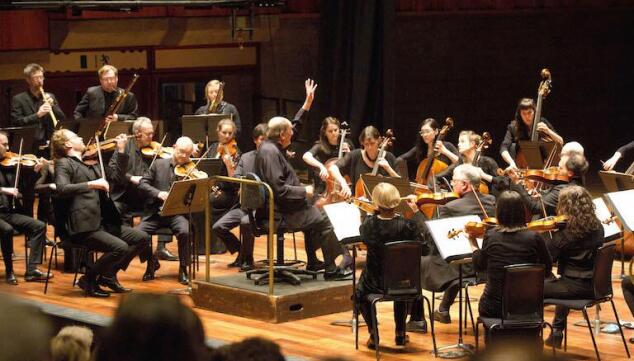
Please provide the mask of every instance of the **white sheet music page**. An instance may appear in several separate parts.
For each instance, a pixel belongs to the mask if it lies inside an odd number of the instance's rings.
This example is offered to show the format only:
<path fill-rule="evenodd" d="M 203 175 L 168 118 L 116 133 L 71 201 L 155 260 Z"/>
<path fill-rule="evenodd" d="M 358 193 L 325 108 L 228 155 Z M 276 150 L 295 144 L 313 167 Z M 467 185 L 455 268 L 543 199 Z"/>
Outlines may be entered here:
<path fill-rule="evenodd" d="M 461 258 L 472 254 L 470 244 L 467 236 L 463 231 L 453 238 L 449 238 L 449 233 L 453 231 L 464 229 L 464 225 L 470 221 L 478 222 L 482 220 L 476 215 L 463 216 L 427 221 L 426 224 L 432 236 L 438 250 L 442 258 L 446 260 L 451 260 L 457 258 Z M 482 247 L 482 240 L 478 240 L 478 245 Z"/>
<path fill-rule="evenodd" d="M 334 229 L 335 235 L 339 241 L 343 240 L 347 238 L 358 237 L 360 236 L 361 217 L 359 208 L 352 204 L 345 202 L 340 202 L 338 203 L 328 204 L 323 207 Z"/>
<path fill-rule="evenodd" d="M 634 205 L 634 190 L 627 190 L 625 191 L 607 193 L 606 196 L 612 207 L 610 207 L 615 213 L 619 218 L 623 225 L 625 230 L 630 231 L 634 230 L 634 207 L 631 205 Z"/>
<path fill-rule="evenodd" d="M 596 198 L 592 200 L 595 205 L 595 214 L 602 223 L 604 230 L 604 238 L 608 238 L 620 233 L 621 231 L 620 227 L 614 222 L 610 222 L 608 225 L 604 222 L 613 216 L 602 198 Z"/>

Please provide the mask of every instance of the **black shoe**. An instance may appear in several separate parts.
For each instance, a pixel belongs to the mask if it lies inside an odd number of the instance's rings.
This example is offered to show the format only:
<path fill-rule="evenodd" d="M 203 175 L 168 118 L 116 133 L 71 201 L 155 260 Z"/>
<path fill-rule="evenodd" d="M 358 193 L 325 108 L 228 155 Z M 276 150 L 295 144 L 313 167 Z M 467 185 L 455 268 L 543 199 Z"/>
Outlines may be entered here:
<path fill-rule="evenodd" d="M 54 240 L 46 239 L 45 244 L 45 246 L 47 246 L 51 247 L 55 245 L 57 243 Z"/>
<path fill-rule="evenodd" d="M 152 270 L 147 269 L 145 273 L 144 273 L 142 277 L 142 281 L 147 282 L 155 279 L 155 272 Z"/>
<path fill-rule="evenodd" d="M 629 341 L 630 343 L 634 343 L 634 337 L 632 338 L 630 338 Z"/>
<path fill-rule="evenodd" d="M 546 346 L 554 347 L 559 349 L 562 347 L 563 335 L 563 331 L 559 330 L 553 330 L 553 331 L 549 336 L 544 342 Z M 630 342 L 632 342 L 632 339 L 630 339 Z"/>
<path fill-rule="evenodd" d="M 120 284 L 116 277 L 103 277 L 103 276 L 98 279 L 97 284 L 101 286 L 107 287 L 113 291 L 115 293 L 125 293 L 130 292 L 133 290 L 132 289 L 124 287 Z"/>
<path fill-rule="evenodd" d="M 18 283 L 17 279 L 14 273 L 12 272 L 8 272 L 5 276 L 5 282 L 10 285 L 17 285 Z"/>
<path fill-rule="evenodd" d="M 427 333 L 427 324 L 425 320 L 419 321 L 410 320 L 406 325 L 406 331 L 410 332 L 419 333 L 423 333 L 423 334 Z"/>
<path fill-rule="evenodd" d="M 240 267 L 240 272 L 246 272 L 251 270 L 254 269 L 254 265 L 253 261 L 247 262 L 249 261 L 242 263 Z"/>
<path fill-rule="evenodd" d="M 47 274 L 43 272 L 38 269 L 33 269 L 35 270 L 27 271 L 25 274 L 25 281 L 29 282 L 40 281 L 44 281 L 48 278 L 53 278 L 53 274 Z"/>
<path fill-rule="evenodd" d="M 240 254 L 238 252 L 238 255 L 235 260 L 227 265 L 228 268 L 236 268 L 241 267 L 242 263 L 242 258 Z"/>
<path fill-rule="evenodd" d="M 366 345 L 369 349 L 374 350 L 376 349 L 376 344 L 374 343 L 374 339 L 372 335 L 371 334 L 368 340 L 367 339 Z"/>
<path fill-rule="evenodd" d="M 188 285 L 189 284 L 189 280 L 186 268 L 181 268 L 179 269 L 178 282 L 184 285 Z"/>
<path fill-rule="evenodd" d="M 155 274 L 158 269 L 160 269 L 160 264 L 157 258 L 156 257 L 152 257 L 152 259 L 147 261 L 148 263 L 146 270 L 142 278 L 142 281 L 147 281 L 154 280 L 155 278 Z"/>
<path fill-rule="evenodd" d="M 435 310 L 433 316 L 435 321 L 445 324 L 450 324 L 451 320 L 450 315 L 448 311 L 445 311 Z"/>
<path fill-rule="evenodd" d="M 174 255 L 165 248 L 164 248 L 157 251 L 157 256 L 159 260 L 173 261 L 177 261 L 178 259 L 178 257 Z"/>
<path fill-rule="evenodd" d="M 337 269 L 336 271 L 332 272 L 325 272 L 324 275 L 324 279 L 327 280 L 337 281 L 338 280 L 351 280 L 352 278 L 353 273 L 351 269 L 349 268 L 345 268 L 347 269 Z"/>
<path fill-rule="evenodd" d="M 78 285 L 81 289 L 85 291 L 86 295 L 92 297 L 99 297 L 104 298 L 110 296 L 110 293 L 102 289 L 95 283 L 90 283 L 84 275 L 78 281 Z"/>
<path fill-rule="evenodd" d="M 409 336 L 405 334 L 406 335 L 396 335 L 395 340 L 396 345 L 401 346 L 403 346 L 409 342 Z"/>
<path fill-rule="evenodd" d="M 323 261 L 317 260 L 316 261 L 310 262 L 306 265 L 306 270 L 316 272 L 320 271 L 325 269 L 325 264 Z"/>

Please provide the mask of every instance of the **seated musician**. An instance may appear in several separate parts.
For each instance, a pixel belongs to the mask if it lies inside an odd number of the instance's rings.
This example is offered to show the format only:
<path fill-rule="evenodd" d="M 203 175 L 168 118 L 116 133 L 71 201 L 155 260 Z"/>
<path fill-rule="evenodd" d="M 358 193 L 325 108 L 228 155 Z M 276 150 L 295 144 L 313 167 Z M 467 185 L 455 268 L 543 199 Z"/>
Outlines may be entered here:
<path fill-rule="evenodd" d="M 559 278 L 546 281 L 544 285 L 544 298 L 575 299 L 590 299 L 594 298 L 593 279 L 594 259 L 596 255 L 596 251 L 604 242 L 604 230 L 600 220 L 596 217 L 594 204 L 591 195 L 583 188 L 579 186 L 569 186 L 562 190 L 558 198 L 557 215 L 567 216 L 568 220 L 564 229 L 553 233 L 552 239 L 546 241 L 553 262 L 557 262 Z M 553 334 L 545 341 L 548 346 L 554 345 L 559 348 L 563 338 L 563 332 L 569 310 L 565 307 L 556 306 L 553 324 Z"/>
<path fill-rule="evenodd" d="M 314 184 L 315 194 L 320 195 L 326 191 L 326 185 L 325 181 L 330 178 L 329 172 L 325 165 L 328 160 L 337 158 L 340 151 L 339 147 L 340 143 L 340 128 L 341 124 L 337 118 L 328 116 L 324 119 L 320 131 L 319 140 L 305 153 L 302 158 L 308 165 L 312 167 L 311 172 Z M 341 152 L 345 155 L 355 148 L 348 139 L 344 139 Z"/>
<path fill-rule="evenodd" d="M 27 269 L 24 275 L 26 282 L 46 280 L 47 274 L 39 270 L 36 265 L 40 263 L 44 245 L 46 241 L 46 225 L 41 221 L 25 215 L 16 212 L 15 204 L 20 196 L 20 192 L 18 188 L 22 182 L 16 188 L 16 167 L 0 167 L 0 238 L 2 255 L 5 266 L 5 282 L 12 285 L 17 285 L 18 282 L 13 270 L 13 243 L 14 229 L 23 232 L 28 239 L 29 246 L 31 250 L 29 257 Z M 4 159 L 9 149 L 9 141 L 6 133 L 0 131 L 0 159 Z"/>
<path fill-rule="evenodd" d="M 438 206 L 438 219 L 470 215 L 477 215 L 482 219 L 492 217 L 495 211 L 495 196 L 484 194 L 480 194 L 474 186 L 481 182 L 479 169 L 469 164 L 461 164 L 454 169 L 452 181 L 453 191 L 459 194 L 460 198 L 443 205 Z M 434 310 L 434 319 L 441 323 L 451 323 L 449 310 L 460 290 L 458 266 L 450 265 L 442 258 L 434 245 L 430 243 L 431 254 L 422 258 L 421 266 L 422 284 L 424 289 L 437 292 L 444 290 L 443 298 L 437 310 Z M 463 266 L 463 274 L 467 277 L 474 273 L 470 266 Z M 422 321 L 424 316 L 412 313 L 411 321 Z M 422 310 L 422 306 L 413 306 L 413 313 Z"/>
<path fill-rule="evenodd" d="M 500 154 L 505 162 L 508 164 L 510 169 L 518 169 L 516 162 L 516 157 L 520 140 L 530 140 L 536 107 L 534 101 L 529 98 L 522 98 L 519 102 L 516 111 L 514 120 L 511 121 L 507 127 L 506 133 L 500 147 Z M 537 131 L 560 145 L 563 145 L 563 138 L 556 132 L 554 128 L 547 119 L 541 117 L 537 126 Z"/>
<path fill-rule="evenodd" d="M 73 242 L 85 245 L 91 250 L 104 253 L 79 280 L 79 286 L 91 297 L 108 297 L 109 293 L 99 287 L 104 285 L 116 293 L 127 292 L 131 290 L 122 286 L 117 279 L 117 271 L 126 269 L 132 259 L 137 255 L 141 255 L 142 261 L 150 261 L 142 257 L 150 246 L 150 236 L 146 233 L 121 225 L 121 218 L 113 203 L 106 194 L 110 189 L 110 183 L 124 182 L 128 156 L 124 152 L 128 137 L 122 134 L 116 137 L 116 151 L 113 156 L 115 162 L 104 167 L 105 177 L 103 177 L 98 165 L 87 165 L 82 160 L 82 155 L 86 148 L 82 138 L 69 130 L 63 129 L 55 132 L 51 140 L 52 153 L 55 159 L 55 180 L 57 201 L 63 211 L 55 213 L 65 215 L 66 219 L 56 219 L 56 224 L 62 228 L 57 233 L 67 235 Z"/>
<path fill-rule="evenodd" d="M 372 196 L 373 204 L 377 207 L 378 212 L 365 218 L 360 228 L 360 236 L 367 248 L 367 261 L 356 288 L 356 296 L 360 311 L 368 327 L 370 337 L 367 342 L 367 346 L 372 349 L 376 347 L 372 333 L 374 321 L 371 316 L 371 303 L 365 298 L 370 294 L 380 294 L 384 292 L 383 287 L 382 263 L 384 258 L 385 243 L 407 240 L 422 242 L 422 237 L 419 226 L 425 220 L 415 203 L 408 198 L 408 204 L 414 213 L 414 219 L 406 219 L 396 213 L 396 208 L 400 202 L 400 195 L 396 187 L 388 183 L 380 183 L 373 189 Z M 405 302 L 394 302 L 394 317 L 396 328 L 396 336 L 395 341 L 397 345 L 404 345 L 408 340 L 406 333 L 405 324 L 407 313 L 407 306 Z"/>
<path fill-rule="evenodd" d="M 459 154 L 454 145 L 447 141 L 442 141 L 438 140 L 434 142 L 440 131 L 438 123 L 434 118 L 428 118 L 421 121 L 419 128 L 419 137 L 417 137 L 415 146 L 405 153 L 397 157 L 397 162 L 407 162 L 408 166 L 415 160 L 415 167 L 419 167 L 422 161 L 426 159 L 428 154 L 432 153 L 432 146 L 434 152 L 439 155 L 435 158 L 442 162 L 447 166 L 458 162 L 459 158 Z M 408 172 L 411 174 L 417 174 L 414 172 Z"/>
<path fill-rule="evenodd" d="M 205 88 L 205 95 L 207 102 L 204 106 L 199 107 L 195 112 L 196 115 L 212 114 L 212 105 L 216 100 L 219 95 L 220 85 L 220 81 L 215 79 L 208 82 Z M 223 100 L 222 95 L 219 103 L 213 114 L 231 114 L 233 122 L 234 122 L 236 127 L 235 136 L 238 136 L 242 130 L 239 112 L 235 106 Z"/>
<path fill-rule="evenodd" d="M 511 185 L 512 189 L 516 191 L 522 195 L 525 201 L 530 214 L 544 216 L 544 212 L 549 216 L 555 215 L 559 197 L 559 193 L 565 188 L 572 185 L 582 186 L 582 179 L 588 168 L 588 163 L 585 156 L 575 153 L 569 156 L 561 156 L 558 169 L 560 175 L 568 176 L 570 180 L 568 183 L 561 183 L 550 187 L 543 191 L 537 193 L 533 196 L 529 195 L 525 188 L 517 184 Z"/>
<path fill-rule="evenodd" d="M 275 195 L 275 205 L 276 211 L 284 220 L 289 229 L 300 231 L 304 233 L 306 251 L 308 260 L 307 269 L 318 269 L 320 263 L 315 254 L 315 250 L 321 246 L 325 265 L 325 272 L 324 276 L 327 280 L 346 278 L 351 275 L 352 271 L 349 267 L 351 260 L 344 258 L 339 268 L 335 263 L 336 257 L 342 253 L 342 247 L 336 239 L 332 226 L 327 217 L 314 206 L 309 205 L 308 198 L 313 197 L 313 187 L 301 185 L 293 168 L 285 157 L 285 151 L 290 144 L 294 134 L 293 125 L 288 119 L 281 117 L 274 117 L 268 123 L 267 139 L 260 146 L 256 153 L 255 162 L 256 173 L 262 181 L 270 185 Z"/>
<path fill-rule="evenodd" d="M 101 120 L 106 114 L 108 110 L 118 96 L 124 89 L 118 87 L 118 69 L 111 65 L 104 65 L 98 71 L 100 86 L 95 86 L 88 88 L 86 92 L 74 110 L 74 120 L 87 119 L 92 119 Z M 108 121 L 114 121 L 135 120 L 138 114 L 138 107 L 135 95 L 130 91 L 122 104 L 115 114 L 108 115 L 105 120 Z"/>
<path fill-rule="evenodd" d="M 614 155 L 603 164 L 603 169 L 607 171 L 613 170 L 617 162 L 629 151 L 633 149 L 634 149 L 634 141 L 631 142 L 618 148 Z"/>
<path fill-rule="evenodd" d="M 250 226 L 250 221 L 248 215 L 241 209 L 239 204 L 235 204 L 232 208 L 213 224 L 212 231 L 226 246 L 231 253 L 239 252 L 234 262 L 230 263 L 227 267 L 238 267 L 241 272 L 247 271 L 253 268 L 254 261 L 253 258 L 254 236 Z M 256 150 L 242 154 L 238 162 L 233 176 L 239 178 L 255 172 L 255 160 Z M 257 150 L 265 138 L 267 130 L 267 125 L 263 123 L 257 125 L 252 132 L 252 138 Z M 237 226 L 240 226 L 240 233 L 242 237 L 242 242 L 230 231 Z"/>
<path fill-rule="evenodd" d="M 159 214 L 161 206 L 168 196 L 171 184 L 179 178 L 175 173 L 175 168 L 190 163 L 190 157 L 193 151 L 194 144 L 189 137 L 180 137 L 174 145 L 174 153 L 172 159 L 156 159 L 152 167 L 143 176 L 139 184 L 139 190 L 151 199 L 146 204 L 145 213 L 137 229 L 150 234 L 163 227 L 169 227 L 176 236 L 178 243 L 178 251 L 179 265 L 178 281 L 185 285 L 189 283 L 187 268 L 191 262 L 189 238 L 189 221 L 184 215 L 177 215 L 164 217 Z M 153 279 L 153 273 L 148 279 Z"/>
<path fill-rule="evenodd" d="M 359 141 L 363 148 L 354 150 L 348 153 L 332 165 L 329 170 L 331 175 L 338 181 L 341 187 L 341 195 L 345 198 L 351 197 L 352 193 L 351 189 L 344 177 L 346 174 L 350 179 L 354 186 L 360 179 L 362 174 L 371 173 L 376 164 L 378 164 L 378 174 L 383 176 L 400 177 L 394 169 L 396 163 L 396 159 L 392 153 L 387 151 L 384 158 L 378 159 L 379 153 L 380 133 L 374 126 L 367 126 L 360 132 Z"/>

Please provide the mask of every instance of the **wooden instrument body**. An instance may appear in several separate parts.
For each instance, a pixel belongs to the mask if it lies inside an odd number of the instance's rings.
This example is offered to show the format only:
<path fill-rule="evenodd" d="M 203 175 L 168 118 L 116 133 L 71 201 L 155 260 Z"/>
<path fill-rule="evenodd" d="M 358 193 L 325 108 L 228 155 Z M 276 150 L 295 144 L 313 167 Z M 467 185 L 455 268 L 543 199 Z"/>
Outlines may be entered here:
<path fill-rule="evenodd" d="M 145 157 L 152 158 L 156 155 L 159 158 L 165 159 L 169 159 L 173 156 L 174 151 L 173 147 L 162 147 L 161 144 L 153 140 L 150 145 L 145 147 L 141 147 L 141 152 Z"/>
<path fill-rule="evenodd" d="M 11 152 L 6 152 L 5 158 L 0 161 L 0 165 L 7 168 L 16 166 L 19 162 L 21 166 L 33 167 L 41 162 L 35 155 L 31 154 L 23 154 L 20 156 L 19 154 Z"/>
<path fill-rule="evenodd" d="M 387 147 L 392 145 L 393 141 L 397 138 L 395 138 L 391 129 L 388 129 L 385 134 L 379 146 L 379 151 L 372 170 L 371 175 L 377 175 L 379 168 L 378 164 L 379 160 L 385 158 L 386 150 Z M 367 197 L 365 190 L 365 184 L 360 176 L 355 185 L 355 197 L 360 198 Z"/>

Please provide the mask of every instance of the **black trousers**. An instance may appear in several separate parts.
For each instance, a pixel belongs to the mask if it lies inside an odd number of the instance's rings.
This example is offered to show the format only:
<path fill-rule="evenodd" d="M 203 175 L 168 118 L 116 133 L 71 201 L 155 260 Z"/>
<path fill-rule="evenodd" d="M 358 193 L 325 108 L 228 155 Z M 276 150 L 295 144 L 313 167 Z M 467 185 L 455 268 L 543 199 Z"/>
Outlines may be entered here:
<path fill-rule="evenodd" d="M 368 331 L 372 336 L 374 328 L 374 320 L 372 319 L 371 306 L 371 302 L 367 301 L 367 296 L 372 293 L 364 284 L 362 275 L 357 285 L 356 294 L 357 302 L 359 310 L 365 321 L 368 327 Z M 408 305 L 407 302 L 399 301 L 393 303 L 393 307 L 395 327 L 395 332 L 397 336 L 406 334 L 405 329 Z"/>
<path fill-rule="evenodd" d="M 238 251 L 244 261 L 253 259 L 254 237 L 250 224 L 249 216 L 239 208 L 234 208 L 226 213 L 213 224 L 212 231 L 219 239 L 223 241 L 227 248 L 232 254 Z M 240 226 L 240 232 L 242 236 L 242 242 L 230 231 L 237 226 Z"/>
<path fill-rule="evenodd" d="M 181 267 L 187 267 L 191 262 L 189 238 L 189 221 L 184 216 L 180 215 L 166 217 L 162 217 L 157 214 L 152 214 L 154 215 L 144 217 L 139 225 L 135 229 L 151 235 L 155 233 L 158 229 L 166 227 L 171 229 L 171 230 L 176 236 L 178 243 L 179 262 Z"/>
<path fill-rule="evenodd" d="M 564 275 L 561 278 L 552 280 L 546 280 L 544 284 L 544 298 L 574 299 L 581 298 L 586 298 L 590 299 L 594 297 L 594 293 L 591 279 L 571 278 Z M 569 310 L 567 307 L 560 306 L 556 306 L 555 314 L 552 326 L 554 329 L 563 330 L 565 327 Z"/>
<path fill-rule="evenodd" d="M 29 241 L 28 245 L 31 250 L 28 263 L 28 270 L 33 270 L 41 261 L 43 249 L 46 239 L 46 226 L 43 222 L 22 214 L 11 212 L 0 211 L 0 237 L 2 240 L 2 250 L 5 261 L 5 266 L 12 261 L 11 255 L 13 248 L 13 234 L 14 228 L 23 233 L 28 237 Z M 6 270 L 13 269 L 11 267 Z M 10 249 L 11 253 L 8 253 Z"/>
<path fill-rule="evenodd" d="M 632 281 L 631 277 L 627 277 L 623 279 L 621 283 L 623 295 L 625 300 L 632 315 L 634 315 L 634 284 Z"/>

